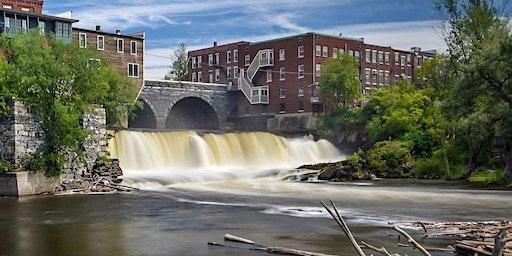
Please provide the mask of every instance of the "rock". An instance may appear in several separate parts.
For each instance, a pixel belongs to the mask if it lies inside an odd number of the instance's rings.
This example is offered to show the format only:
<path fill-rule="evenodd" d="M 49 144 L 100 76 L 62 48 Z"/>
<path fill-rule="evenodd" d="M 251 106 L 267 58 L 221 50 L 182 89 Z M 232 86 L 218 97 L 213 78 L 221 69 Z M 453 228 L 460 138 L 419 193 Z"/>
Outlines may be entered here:
<path fill-rule="evenodd" d="M 362 180 L 370 180 L 372 174 L 368 171 L 363 170 L 362 166 L 354 166 L 350 165 L 346 160 L 341 162 L 328 164 L 324 167 L 322 172 L 319 174 L 318 179 L 320 180 L 339 181 Z"/>

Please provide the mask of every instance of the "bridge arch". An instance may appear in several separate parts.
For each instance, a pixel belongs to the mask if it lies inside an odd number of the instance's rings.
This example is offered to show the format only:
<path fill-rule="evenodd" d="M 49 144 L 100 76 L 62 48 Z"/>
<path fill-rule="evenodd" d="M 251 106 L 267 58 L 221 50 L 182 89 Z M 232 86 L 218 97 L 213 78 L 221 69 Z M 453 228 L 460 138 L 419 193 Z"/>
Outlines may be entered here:
<path fill-rule="evenodd" d="M 172 100 L 167 113 L 166 122 L 166 129 L 190 129 L 211 130 L 220 128 L 219 121 L 220 120 L 219 111 L 213 103 L 211 98 L 192 92 L 188 92 Z"/>
<path fill-rule="evenodd" d="M 128 123 L 128 127 L 131 128 L 157 129 L 157 117 L 155 108 L 152 106 L 151 102 L 146 100 L 141 96 L 140 100 L 143 104 L 143 107 L 134 111 L 130 117 Z"/>

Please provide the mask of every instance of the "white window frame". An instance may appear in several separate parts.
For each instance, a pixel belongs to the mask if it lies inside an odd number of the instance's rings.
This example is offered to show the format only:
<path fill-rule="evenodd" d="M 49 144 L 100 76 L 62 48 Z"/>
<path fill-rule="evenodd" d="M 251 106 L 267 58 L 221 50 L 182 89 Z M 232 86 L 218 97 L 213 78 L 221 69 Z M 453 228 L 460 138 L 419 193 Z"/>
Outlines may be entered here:
<path fill-rule="evenodd" d="M 299 47 L 298 45 L 297 52 L 298 50 L 297 57 L 300 58 L 304 58 L 304 47 L 305 46 L 301 45 Z"/>
<path fill-rule="evenodd" d="M 317 57 L 321 57 L 322 51 L 322 46 L 320 45 L 316 45 L 316 55 Z"/>
<path fill-rule="evenodd" d="M 305 91 L 303 87 L 301 85 L 298 90 L 298 97 L 304 97 L 305 95 Z"/>
<path fill-rule="evenodd" d="M 200 56 L 197 56 L 197 67 L 200 68 L 202 67 L 202 55 L 198 55 Z"/>
<path fill-rule="evenodd" d="M 391 64 L 390 63 L 390 54 L 389 52 L 385 52 L 384 55 L 384 63 L 387 65 Z"/>
<path fill-rule="evenodd" d="M 250 59 L 250 55 L 245 55 L 244 59 L 245 63 L 244 61 L 245 66 L 250 66 L 251 62 Z"/>
<path fill-rule="evenodd" d="M 333 48 L 333 51 L 332 58 L 337 59 L 338 57 L 338 48 Z"/>
<path fill-rule="evenodd" d="M 301 64 L 299 65 L 298 66 L 298 79 L 303 79 L 304 77 L 304 66 L 305 65 Z"/>
<path fill-rule="evenodd" d="M 286 88 L 280 88 L 279 91 L 279 98 L 282 99 L 286 98 Z"/>
<path fill-rule="evenodd" d="M 270 69 L 269 68 L 266 72 L 266 82 L 272 82 L 272 70 Z"/>
<path fill-rule="evenodd" d="M 137 63 L 128 63 L 128 67 L 127 74 L 128 72 L 128 77 L 135 78 L 139 78 L 140 76 L 140 65 Z M 130 75 L 130 66 L 132 66 L 132 69 L 133 73 L 134 74 Z M 133 67 L 137 66 L 137 73 L 135 76 L 135 68 Z"/>
<path fill-rule="evenodd" d="M 233 77 L 235 78 L 239 78 L 239 74 L 240 72 L 238 66 L 234 66 L 233 69 Z"/>
<path fill-rule="evenodd" d="M 286 59 L 286 50 L 284 49 L 280 49 L 279 52 L 279 61 L 285 61 Z"/>
<path fill-rule="evenodd" d="M 215 74 L 214 78 L 216 82 L 220 81 L 220 69 L 215 69 Z"/>
<path fill-rule="evenodd" d="M 354 51 L 354 57 L 358 63 L 360 60 L 360 52 L 361 51 L 358 50 Z"/>
<path fill-rule="evenodd" d="M 378 63 L 380 64 L 384 64 L 384 52 L 382 51 L 378 51 Z"/>
<path fill-rule="evenodd" d="M 365 49 L 365 60 L 367 63 L 371 63 L 371 50 L 369 49 Z"/>
<path fill-rule="evenodd" d="M 399 53 L 395 53 L 395 57 L 394 62 L 395 60 L 395 65 L 398 66 L 400 65 L 400 54 Z"/>
<path fill-rule="evenodd" d="M 82 48 L 87 48 L 87 34 L 85 33 L 79 33 L 79 47 Z"/>
<path fill-rule="evenodd" d="M 192 67 L 194 70 L 197 66 L 197 57 L 192 57 Z"/>
<path fill-rule="evenodd" d="M 233 50 L 233 61 L 234 63 L 238 63 L 238 56 L 239 58 L 238 50 Z"/>
<path fill-rule="evenodd" d="M 367 68 L 365 70 L 365 84 L 370 84 L 372 83 L 371 79 L 372 79 L 371 69 Z"/>
<path fill-rule="evenodd" d="M 286 78 L 286 74 L 285 67 L 280 67 L 279 76 L 279 81 L 284 81 Z"/>
<path fill-rule="evenodd" d="M 131 55 L 137 55 L 138 53 L 138 42 L 136 41 L 131 41 L 130 44 L 130 51 Z M 134 46 L 135 43 L 135 48 Z"/>
<path fill-rule="evenodd" d="M 231 63 L 232 61 L 232 51 L 227 51 L 226 54 L 226 61 L 227 63 Z"/>
<path fill-rule="evenodd" d="M 192 82 L 196 82 L 197 80 L 197 74 L 198 73 L 194 72 L 192 74 Z"/>
<path fill-rule="evenodd" d="M 98 35 L 97 38 L 97 50 L 104 51 L 105 49 L 105 37 L 101 35 Z M 100 47 L 100 37 L 102 42 L 101 46 L 103 47 Z"/>
<path fill-rule="evenodd" d="M 214 59 L 213 54 L 208 54 L 208 64 L 209 66 L 213 66 L 214 62 Z"/>
<path fill-rule="evenodd" d="M 116 39 L 116 44 L 117 52 L 120 53 L 124 53 L 124 39 L 120 38 Z M 122 46 L 120 49 L 119 44 L 121 41 L 121 46 Z"/>
<path fill-rule="evenodd" d="M 321 64 L 316 64 L 315 67 L 315 73 L 316 77 L 320 77 L 321 73 Z"/>
<path fill-rule="evenodd" d="M 213 83 L 214 81 L 214 75 L 213 70 L 209 70 L 209 83 Z"/>
<path fill-rule="evenodd" d="M 371 57 L 372 55 L 371 61 L 372 59 L 372 63 L 377 63 L 378 61 L 378 51 L 376 50 L 372 50 L 372 54 Z"/>
<path fill-rule="evenodd" d="M 219 65 L 220 63 L 220 53 L 215 53 L 214 64 L 215 65 Z"/>
<path fill-rule="evenodd" d="M 322 46 L 322 57 L 327 58 L 328 56 L 329 49 L 328 46 Z"/>

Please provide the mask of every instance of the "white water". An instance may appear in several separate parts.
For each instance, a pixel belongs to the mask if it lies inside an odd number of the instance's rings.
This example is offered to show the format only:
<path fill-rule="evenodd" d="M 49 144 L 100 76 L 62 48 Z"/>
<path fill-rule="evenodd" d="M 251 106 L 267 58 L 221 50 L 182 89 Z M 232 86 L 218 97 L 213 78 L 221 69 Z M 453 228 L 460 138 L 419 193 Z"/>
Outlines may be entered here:
<path fill-rule="evenodd" d="M 296 167 L 305 164 L 335 161 L 343 159 L 343 155 L 329 142 L 325 140 L 314 141 L 311 136 L 289 139 L 269 133 L 260 132 L 242 133 L 208 134 L 201 136 L 194 131 L 176 132 L 147 132 L 122 131 L 115 133 L 110 145 L 112 158 L 118 158 L 125 173 L 124 178 L 137 181 L 142 186 L 154 187 L 152 183 L 167 185 L 176 183 L 233 180 L 233 179 L 262 177 L 277 173 L 278 171 Z"/>

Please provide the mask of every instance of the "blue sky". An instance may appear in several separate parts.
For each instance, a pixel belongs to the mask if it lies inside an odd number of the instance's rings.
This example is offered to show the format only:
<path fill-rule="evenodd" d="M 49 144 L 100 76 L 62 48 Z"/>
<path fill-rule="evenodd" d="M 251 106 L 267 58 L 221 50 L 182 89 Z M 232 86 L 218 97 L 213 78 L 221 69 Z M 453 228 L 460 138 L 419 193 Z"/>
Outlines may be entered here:
<path fill-rule="evenodd" d="M 146 48 L 146 78 L 160 79 L 168 69 L 171 61 L 166 57 L 181 42 L 187 43 L 189 50 L 210 46 L 214 40 L 223 43 L 242 40 L 255 41 L 311 31 L 337 35 L 341 33 L 345 36 L 364 37 L 366 42 L 391 46 L 406 49 L 412 46 L 419 46 L 425 49 L 444 49 L 439 32 L 439 23 L 430 0 L 202 0 L 46 0 L 44 13 L 54 15 L 69 11 L 73 11 L 73 18 L 79 19 L 78 27 L 93 28 L 100 24 L 104 30 L 113 31 L 120 29 L 125 33 L 143 31 L 147 33 Z"/>

